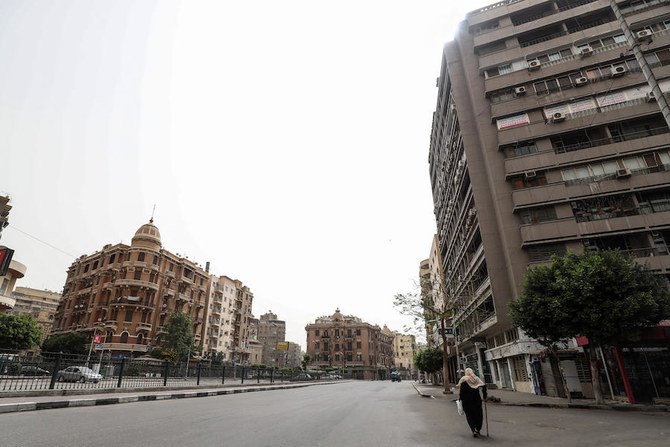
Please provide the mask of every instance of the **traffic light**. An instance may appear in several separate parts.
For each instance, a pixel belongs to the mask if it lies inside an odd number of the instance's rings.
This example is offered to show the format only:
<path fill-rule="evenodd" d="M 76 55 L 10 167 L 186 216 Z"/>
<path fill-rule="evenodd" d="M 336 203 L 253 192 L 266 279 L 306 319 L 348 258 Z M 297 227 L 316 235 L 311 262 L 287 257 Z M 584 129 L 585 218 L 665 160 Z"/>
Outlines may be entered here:
<path fill-rule="evenodd" d="M 0 276 L 4 276 L 7 272 L 14 253 L 14 250 L 8 248 L 3 246 L 4 247 L 0 247 Z"/>

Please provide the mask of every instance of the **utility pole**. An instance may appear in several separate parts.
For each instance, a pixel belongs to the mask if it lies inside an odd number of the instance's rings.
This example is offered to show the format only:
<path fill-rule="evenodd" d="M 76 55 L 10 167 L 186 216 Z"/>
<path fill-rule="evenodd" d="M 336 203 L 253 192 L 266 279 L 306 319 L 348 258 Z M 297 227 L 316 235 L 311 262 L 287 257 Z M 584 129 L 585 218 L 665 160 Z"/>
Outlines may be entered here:
<path fill-rule="evenodd" d="M 625 17 L 621 12 L 618 5 L 615 0 L 610 0 L 611 7 L 634 55 L 644 75 L 647 82 L 651 88 L 651 92 L 655 97 L 661 112 L 668 126 L 670 127 L 670 107 L 666 98 L 663 94 L 653 73 L 640 47 L 640 42 L 630 29 Z"/>

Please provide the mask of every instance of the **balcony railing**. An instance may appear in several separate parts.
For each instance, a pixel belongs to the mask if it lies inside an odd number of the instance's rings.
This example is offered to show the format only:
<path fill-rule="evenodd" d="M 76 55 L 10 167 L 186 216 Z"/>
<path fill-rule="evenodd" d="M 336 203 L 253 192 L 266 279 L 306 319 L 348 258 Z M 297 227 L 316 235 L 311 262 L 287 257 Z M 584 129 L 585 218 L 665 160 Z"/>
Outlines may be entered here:
<path fill-rule="evenodd" d="M 623 134 L 615 138 L 613 137 L 597 139 L 569 144 L 557 144 L 553 151 L 557 154 L 560 154 L 604 145 L 613 144 L 621 142 L 663 134 L 670 132 L 669 127 L 658 127 L 656 128 Z"/>

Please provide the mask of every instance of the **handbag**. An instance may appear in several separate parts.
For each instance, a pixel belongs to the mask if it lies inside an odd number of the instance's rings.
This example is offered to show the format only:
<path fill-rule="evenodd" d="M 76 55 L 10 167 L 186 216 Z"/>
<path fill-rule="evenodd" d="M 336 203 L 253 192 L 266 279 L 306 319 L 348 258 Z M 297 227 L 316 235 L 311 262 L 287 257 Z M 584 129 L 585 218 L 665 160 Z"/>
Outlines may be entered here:
<path fill-rule="evenodd" d="M 464 414 L 462 402 L 461 400 L 456 400 L 456 404 L 458 413 L 460 416 L 463 416 Z"/>

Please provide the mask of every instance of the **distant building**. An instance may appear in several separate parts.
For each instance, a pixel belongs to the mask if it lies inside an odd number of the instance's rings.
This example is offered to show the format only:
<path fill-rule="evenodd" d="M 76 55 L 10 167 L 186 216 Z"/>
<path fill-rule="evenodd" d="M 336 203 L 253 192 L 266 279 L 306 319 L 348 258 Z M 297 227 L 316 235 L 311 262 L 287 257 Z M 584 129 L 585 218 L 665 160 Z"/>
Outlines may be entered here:
<path fill-rule="evenodd" d="M 278 319 L 277 315 L 270 311 L 260 316 L 258 326 L 258 339 L 263 345 L 263 350 L 262 363 L 268 366 L 281 366 L 285 365 L 287 352 L 283 351 L 277 350 L 277 343 L 285 341 L 286 326 L 285 321 Z"/>
<path fill-rule="evenodd" d="M 416 343 L 414 335 L 407 334 L 403 334 L 396 332 L 394 335 L 394 339 L 393 343 L 394 347 L 394 365 L 400 372 L 404 374 L 406 378 L 414 377 L 415 368 L 414 367 L 414 356 L 416 352 Z"/>
<path fill-rule="evenodd" d="M 286 355 L 286 359 L 285 366 L 291 368 L 301 367 L 303 354 L 302 350 L 300 345 L 293 342 L 288 342 L 288 350 Z"/>
<path fill-rule="evenodd" d="M 11 312 L 12 314 L 32 316 L 42 330 L 40 343 L 47 338 L 51 331 L 53 324 L 54 315 L 62 296 L 58 293 L 46 290 L 41 290 L 24 287 L 17 287 L 11 297 L 16 300 L 16 304 Z"/>
<path fill-rule="evenodd" d="M 307 354 L 311 356 L 310 367 L 324 369 L 346 369 L 351 371 L 353 377 L 362 379 L 387 378 L 389 370 L 393 365 L 393 342 L 394 334 L 385 325 L 384 328 L 364 322 L 360 318 L 349 315 L 342 315 L 339 309 L 331 316 L 325 316 L 317 318 L 314 323 L 306 325 L 307 337 Z"/>
<path fill-rule="evenodd" d="M 216 353 L 224 353 L 224 360 L 228 361 L 244 359 L 252 354 L 248 349 L 249 334 L 252 322 L 251 307 L 253 296 L 241 281 L 232 279 L 226 276 L 220 276 L 210 275 L 210 281 L 208 315 L 206 322 L 204 336 L 204 351 L 211 354 Z"/>

